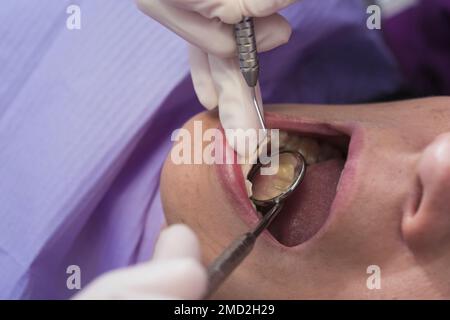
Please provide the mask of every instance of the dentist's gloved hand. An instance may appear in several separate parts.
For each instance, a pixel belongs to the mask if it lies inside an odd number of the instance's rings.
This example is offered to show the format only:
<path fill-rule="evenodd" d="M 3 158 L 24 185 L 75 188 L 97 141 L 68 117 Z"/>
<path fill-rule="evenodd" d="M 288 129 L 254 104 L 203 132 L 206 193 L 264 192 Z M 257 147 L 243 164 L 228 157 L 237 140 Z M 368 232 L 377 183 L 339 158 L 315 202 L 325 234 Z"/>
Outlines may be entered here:
<path fill-rule="evenodd" d="M 206 291 L 207 283 L 207 272 L 200 262 L 200 247 L 196 236 L 191 229 L 184 225 L 172 225 L 162 232 L 157 243 L 153 259 L 149 262 L 130 267 L 109 272 L 99 277 L 73 298 L 76 299 L 154 299 L 200 299 Z"/>
<path fill-rule="evenodd" d="M 254 16 L 256 38 L 258 51 L 267 51 L 287 42 L 291 34 L 291 28 L 287 21 L 276 12 L 297 0 L 136 0 L 139 7 L 142 11 L 185 39 L 191 44 L 189 49 L 190 55 L 191 73 L 195 90 L 200 102 L 209 110 L 219 105 L 219 114 L 222 126 L 226 129 L 239 129 L 260 128 L 248 87 L 240 73 L 232 24 L 240 22 L 243 16 Z M 261 106 L 260 92 L 257 88 L 257 95 Z M 236 144 L 228 139 L 229 143 L 236 149 Z M 237 150 L 241 155 L 244 150 Z"/>

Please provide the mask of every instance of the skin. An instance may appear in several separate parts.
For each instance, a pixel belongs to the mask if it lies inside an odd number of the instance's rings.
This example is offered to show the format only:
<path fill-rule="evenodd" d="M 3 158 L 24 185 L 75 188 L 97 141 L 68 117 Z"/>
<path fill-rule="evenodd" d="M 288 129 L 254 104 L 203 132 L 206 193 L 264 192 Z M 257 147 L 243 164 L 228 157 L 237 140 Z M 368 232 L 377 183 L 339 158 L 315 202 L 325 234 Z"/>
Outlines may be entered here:
<path fill-rule="evenodd" d="M 320 122 L 337 124 L 350 123 L 359 129 L 362 137 L 360 154 L 346 198 L 315 237 L 298 247 L 284 248 L 268 236 L 258 240 L 253 252 L 222 286 L 213 298 L 256 299 L 431 299 L 450 298 L 450 202 L 448 198 L 450 191 L 450 97 L 438 97 L 380 104 L 331 106 L 303 105 L 283 105 L 267 107 L 266 111 L 275 112 Z M 249 229 L 217 178 L 214 167 L 210 165 L 174 165 L 168 156 L 162 174 L 161 187 L 163 204 L 168 223 L 186 223 L 196 232 L 200 240 L 205 265 L 212 261 L 234 237 Z M 216 113 L 206 112 L 197 115 L 184 125 L 192 131 L 194 120 L 203 120 L 203 128 L 217 128 L 219 123 Z M 369 290 L 366 285 L 369 265 L 378 265 L 381 269 L 381 290 Z"/>

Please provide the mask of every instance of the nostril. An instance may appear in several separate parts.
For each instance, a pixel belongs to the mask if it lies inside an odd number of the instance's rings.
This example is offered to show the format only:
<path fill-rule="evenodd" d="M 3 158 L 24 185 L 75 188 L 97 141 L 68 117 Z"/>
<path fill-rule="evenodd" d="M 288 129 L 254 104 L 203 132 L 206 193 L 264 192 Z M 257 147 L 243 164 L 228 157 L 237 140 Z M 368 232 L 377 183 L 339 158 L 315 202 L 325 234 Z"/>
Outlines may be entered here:
<path fill-rule="evenodd" d="M 411 249 L 424 255 L 431 255 L 435 254 L 443 248 L 447 248 L 450 243 L 450 204 L 448 201 L 448 195 L 450 191 L 450 134 L 438 136 L 430 145 L 425 148 L 418 161 L 417 173 L 415 179 L 411 192 L 406 204 L 404 218 L 402 222 L 402 231 L 403 237 Z"/>
<path fill-rule="evenodd" d="M 407 211 L 410 215 L 414 215 L 418 212 L 423 195 L 423 185 L 419 177 L 416 177 L 410 196 L 409 201 L 407 204 Z"/>

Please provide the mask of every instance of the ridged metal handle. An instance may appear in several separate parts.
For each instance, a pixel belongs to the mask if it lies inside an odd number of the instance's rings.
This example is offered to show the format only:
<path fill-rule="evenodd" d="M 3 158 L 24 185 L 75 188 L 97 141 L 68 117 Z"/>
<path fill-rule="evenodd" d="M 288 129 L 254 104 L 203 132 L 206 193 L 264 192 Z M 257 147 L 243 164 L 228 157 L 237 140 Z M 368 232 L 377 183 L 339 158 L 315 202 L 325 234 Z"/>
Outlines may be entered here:
<path fill-rule="evenodd" d="M 203 299 L 209 298 L 233 271 L 238 267 L 251 251 L 257 238 L 252 233 L 248 232 L 240 236 L 232 242 L 212 264 L 208 268 L 208 272 L 209 284 L 207 292 Z"/>
<path fill-rule="evenodd" d="M 208 273 L 209 285 L 206 293 L 203 298 L 208 299 L 217 289 L 251 252 L 258 236 L 269 226 L 281 210 L 283 206 L 283 202 L 277 202 L 264 216 L 258 223 L 254 229 L 250 232 L 248 232 L 238 237 L 222 252 L 220 256 L 215 259 L 208 268 Z"/>
<path fill-rule="evenodd" d="M 255 87 L 257 83 L 259 74 L 259 63 L 258 59 L 255 35 L 254 29 L 253 18 L 249 17 L 244 17 L 240 23 L 234 25 L 235 35 L 238 51 L 239 61 L 240 65 L 240 69 L 248 86 Z"/>

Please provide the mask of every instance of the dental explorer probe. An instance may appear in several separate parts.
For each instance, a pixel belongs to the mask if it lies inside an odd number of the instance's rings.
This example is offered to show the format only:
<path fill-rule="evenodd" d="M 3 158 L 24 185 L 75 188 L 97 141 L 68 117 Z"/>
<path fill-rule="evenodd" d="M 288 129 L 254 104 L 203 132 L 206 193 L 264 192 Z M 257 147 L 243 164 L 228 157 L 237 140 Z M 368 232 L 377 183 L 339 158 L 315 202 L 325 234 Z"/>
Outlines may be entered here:
<path fill-rule="evenodd" d="M 234 30 L 238 53 L 240 68 L 242 74 L 251 91 L 253 102 L 258 118 L 260 125 L 266 135 L 267 130 L 264 122 L 264 118 L 260 107 L 256 98 L 256 92 L 255 88 L 258 82 L 259 74 L 259 63 L 256 42 L 253 19 L 252 17 L 244 17 L 242 21 L 234 25 Z"/>

